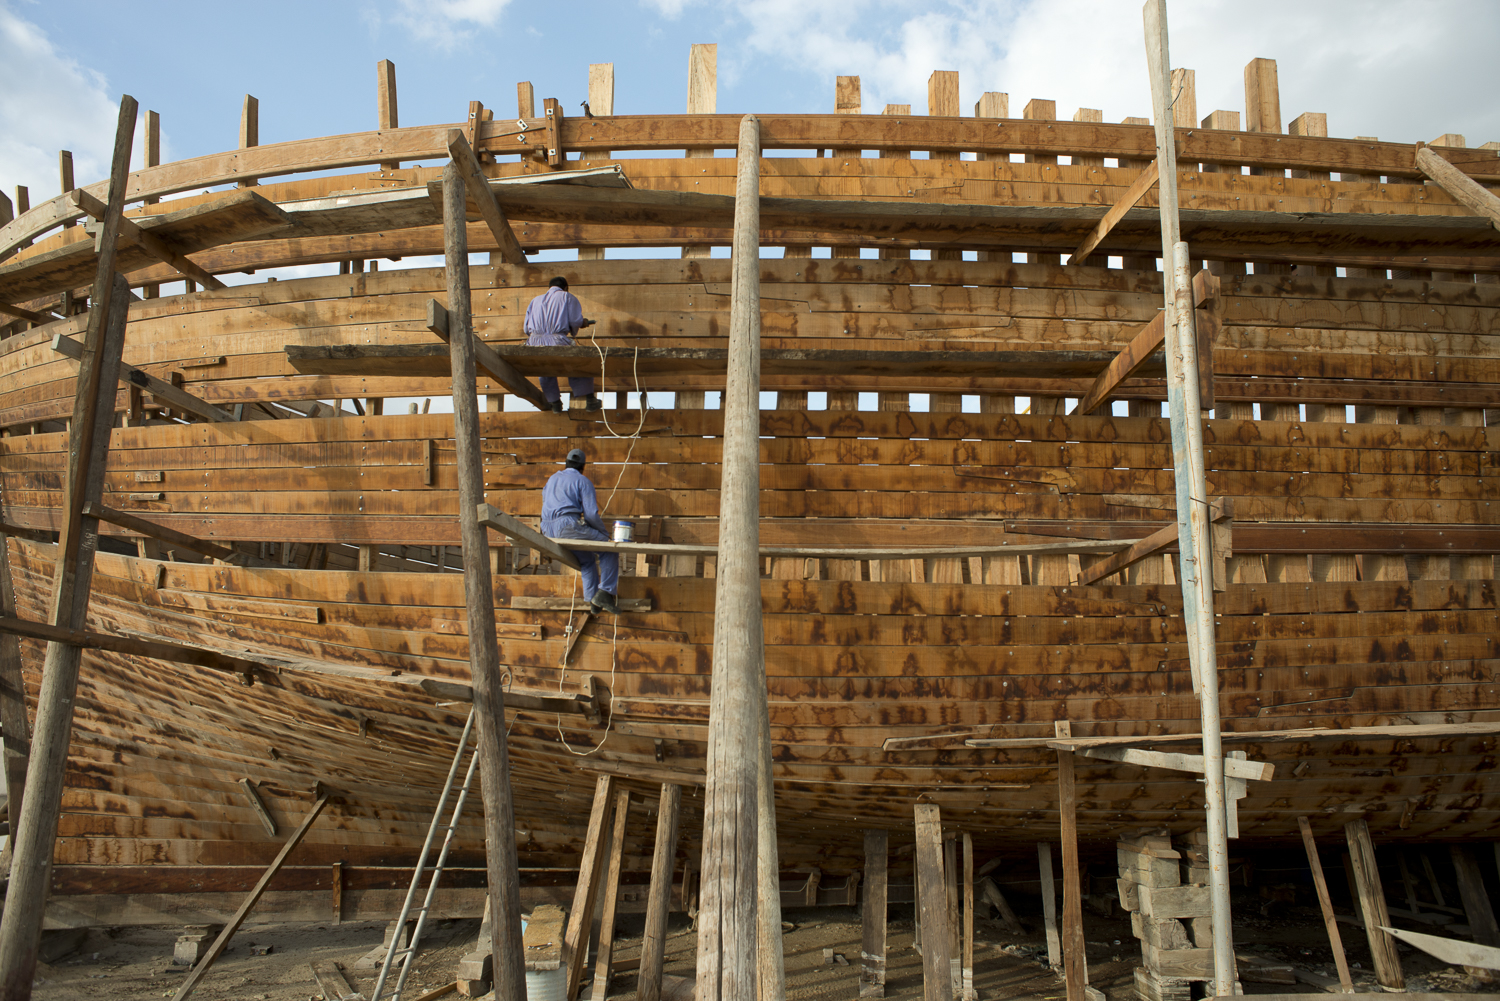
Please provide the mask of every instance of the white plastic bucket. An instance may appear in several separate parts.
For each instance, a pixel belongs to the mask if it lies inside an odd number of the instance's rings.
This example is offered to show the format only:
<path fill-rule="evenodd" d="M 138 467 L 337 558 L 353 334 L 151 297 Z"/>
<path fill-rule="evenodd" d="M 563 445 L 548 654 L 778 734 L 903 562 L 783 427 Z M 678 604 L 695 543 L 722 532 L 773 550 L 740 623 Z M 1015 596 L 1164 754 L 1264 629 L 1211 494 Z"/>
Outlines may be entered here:
<path fill-rule="evenodd" d="M 618 542 L 628 542 L 632 541 L 633 523 L 628 521 L 615 521 L 613 525 L 613 541 Z"/>
<path fill-rule="evenodd" d="M 566 1001 L 566 971 L 563 967 L 554 970 L 539 972 L 529 971 L 525 973 L 527 1001 Z"/>

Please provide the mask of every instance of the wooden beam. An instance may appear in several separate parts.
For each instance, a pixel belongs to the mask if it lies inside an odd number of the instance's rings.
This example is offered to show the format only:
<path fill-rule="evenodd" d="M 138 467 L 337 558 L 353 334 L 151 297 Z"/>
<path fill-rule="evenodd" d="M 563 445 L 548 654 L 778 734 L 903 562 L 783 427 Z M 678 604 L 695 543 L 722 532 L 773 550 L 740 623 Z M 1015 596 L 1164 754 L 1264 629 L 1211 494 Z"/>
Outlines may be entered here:
<path fill-rule="evenodd" d="M 917 901 L 922 932 L 923 1001 L 953 1001 L 952 980 L 944 873 L 940 809 L 936 805 L 918 804 L 914 807 L 915 815 Z"/>
<path fill-rule="evenodd" d="M 1061 943 L 1067 1001 L 1085 1001 L 1088 980 L 1087 961 L 1082 923 L 1082 896 L 1077 827 L 1077 800 L 1074 752 L 1065 750 L 1057 750 L 1063 902 L 1061 917 Z M 1066 720 L 1055 723 L 1057 737 L 1071 736 L 1070 725 Z"/>
<path fill-rule="evenodd" d="M 1019 543 L 1011 545 L 988 546 L 873 548 L 767 545 L 759 546 L 759 554 L 763 557 L 778 559 L 827 559 L 874 560 L 938 559 L 1027 555 L 1052 555 L 1113 553 L 1128 549 L 1132 543 L 1126 540 L 1078 540 L 1058 543 Z M 551 540 L 556 545 L 588 552 L 608 552 L 671 556 L 716 556 L 720 548 L 719 544 L 627 542 L 614 542 L 610 540 L 569 540 Z"/>
<path fill-rule="evenodd" d="M 863 874 L 864 892 L 862 923 L 861 965 L 859 987 L 859 997 L 884 998 L 886 977 L 888 868 L 888 831 L 881 829 L 871 829 L 864 832 L 865 865 Z"/>
<path fill-rule="evenodd" d="M 577 997 L 585 963 L 599 885 L 602 880 L 606 843 L 614 797 L 614 776 L 602 773 L 597 779 L 572 906 L 569 910 L 562 951 L 566 974 L 564 998 Z"/>
<path fill-rule="evenodd" d="M 108 208 L 103 224 L 104 243 L 97 258 L 85 339 L 85 351 L 76 381 L 74 415 L 70 428 L 64 518 L 56 551 L 49 624 L 71 632 L 84 628 L 97 545 L 97 524 L 82 518 L 83 503 L 101 498 L 114 415 L 113 400 L 123 346 L 130 293 L 124 278 L 115 273 L 115 251 L 126 191 L 138 102 L 126 94 L 121 100 L 111 166 Z M 31 993 L 55 847 L 81 659 L 81 646 L 49 641 L 44 662 L 22 816 L 11 818 L 12 869 L 0 931 L 0 997 L 25 1000 Z"/>
<path fill-rule="evenodd" d="M 477 508 L 477 521 L 482 527 L 494 530 L 533 549 L 537 550 L 575 570 L 581 570 L 582 566 L 576 558 L 559 544 L 535 531 L 517 519 L 484 502 Z"/>
<path fill-rule="evenodd" d="M 678 836 L 682 786 L 672 783 L 662 783 L 659 801 L 651 876 L 641 949 L 640 968 L 637 983 L 638 1001 L 662 1001 L 662 976 Z"/>
<path fill-rule="evenodd" d="M 396 73 L 394 63 L 389 60 L 380 60 L 377 64 L 377 129 L 381 131 L 389 131 L 397 129 L 399 125 Z M 381 161 L 378 167 L 382 170 L 394 171 L 400 168 L 399 160 Z"/>
<path fill-rule="evenodd" d="M 243 98 L 239 137 L 239 149 L 244 150 L 259 146 L 258 129 L 258 99 L 246 93 Z M 256 186 L 258 182 L 252 175 L 249 179 L 240 178 L 236 182 L 238 187 L 243 188 Z"/>
<path fill-rule="evenodd" d="M 122 218 L 120 222 L 120 239 L 124 245 L 136 244 L 160 261 L 176 270 L 185 277 L 196 281 L 208 289 L 222 289 L 227 287 L 224 283 L 192 261 L 166 240 L 139 226 L 129 218 Z M 84 189 L 73 189 L 67 196 L 81 210 L 97 220 L 103 218 L 106 211 L 106 205 Z"/>
<path fill-rule="evenodd" d="M 32 729 L 27 705 L 25 681 L 18 637 L 11 633 L 0 633 L 0 734 L 5 737 L 0 743 L 3 789 L 7 796 L 7 812 L 13 825 L 23 813 L 26 773 L 30 758 Z M 13 534 L 7 525 L 0 523 L 0 618 L 9 619 L 18 617 L 9 557 L 8 535 Z M 13 854 L 12 840 L 8 839 L 0 854 L 0 881 L 8 879 Z"/>
<path fill-rule="evenodd" d="M 1345 827 L 1360 908 L 1378 982 L 1387 990 L 1399 992 L 1404 990 L 1404 977 L 1394 940 L 1382 927 L 1391 924 L 1388 913 L 1372 842 L 1366 820 L 1358 819 L 1347 823 Z"/>
<path fill-rule="evenodd" d="M 963 898 L 962 905 L 962 935 L 961 942 L 962 952 L 961 969 L 962 1001 L 973 1001 L 977 997 L 974 987 L 974 870 L 972 836 L 967 831 L 961 835 L 961 851 L 963 872 L 961 881 Z"/>
<path fill-rule="evenodd" d="M 311 970 L 325 1001 L 352 1001 L 363 998 L 363 994 L 355 990 L 346 977 L 340 964 L 333 960 L 315 960 L 310 963 Z"/>
<path fill-rule="evenodd" d="M 565 693 L 539 694 L 512 689 L 506 693 L 506 709 L 511 710 L 571 714 L 597 720 L 598 712 L 597 696 L 584 692 L 575 694 Z M 473 686 L 430 678 L 424 678 L 416 685 L 432 698 L 447 701 L 473 702 Z"/>
<path fill-rule="evenodd" d="M 1481 185 L 1451 163 L 1434 153 L 1430 147 L 1419 145 L 1415 155 L 1416 166 L 1458 202 L 1476 214 L 1489 219 L 1496 229 L 1500 229 L 1500 197 Z"/>
<path fill-rule="evenodd" d="M 763 758 L 770 748 L 761 742 L 768 722 L 759 550 L 759 412 L 761 313 L 759 256 L 761 151 L 759 119 L 748 115 L 740 120 L 732 255 L 728 374 L 723 399 L 719 553 L 714 588 L 714 631 L 711 668 L 712 677 L 703 826 L 703 864 L 697 951 L 697 1001 L 753 1001 L 764 948 L 772 948 L 764 922 L 760 811 Z"/>
<path fill-rule="evenodd" d="M 448 133 L 448 147 L 451 158 L 458 167 L 470 199 L 477 205 L 480 216 L 495 239 L 501 259 L 507 264 L 527 265 L 527 259 L 473 151 L 461 130 L 453 129 Z"/>
<path fill-rule="evenodd" d="M 194 992 L 269 885 L 272 879 L 306 835 L 330 798 L 330 794 L 319 782 L 314 789 L 315 803 L 306 818 L 286 842 L 232 917 L 173 997 L 173 1001 L 185 1001 Z"/>
<path fill-rule="evenodd" d="M 1045 938 L 1049 966 L 1054 970 L 1060 970 L 1063 964 L 1061 938 L 1058 925 L 1056 885 L 1053 867 L 1053 858 L 1049 841 L 1037 843 Z"/>
<path fill-rule="evenodd" d="M 261 798 L 254 782 L 248 778 L 242 778 L 238 781 L 244 788 L 253 808 L 270 836 L 276 836 L 278 828 Z"/>
<path fill-rule="evenodd" d="M 107 635 L 11 617 L 0 618 L 0 632 L 47 642 L 69 644 L 82 648 L 95 649 L 180 663 L 186 663 L 239 674 L 249 683 L 256 671 L 269 669 L 267 664 L 206 649 L 159 641 Z"/>
<path fill-rule="evenodd" d="M 465 189 L 457 166 L 450 160 L 443 170 L 443 230 L 448 308 L 444 316 L 450 335 L 450 363 L 453 391 L 455 457 L 458 485 L 458 516 L 464 564 L 464 586 L 471 682 L 473 687 L 484 812 L 488 890 L 492 913 L 491 938 L 495 996 L 520 998 L 525 995 L 525 966 L 513 804 L 492 577 L 489 571 L 489 541 L 486 531 L 474 514 L 484 503 L 476 369 L 465 208 Z"/>
<path fill-rule="evenodd" d="M 474 364 L 488 376 L 511 393 L 525 400 L 539 410 L 545 411 L 550 409 L 550 405 L 538 387 L 518 372 L 512 364 L 501 357 L 476 335 L 471 335 L 470 340 Z M 449 310 L 435 299 L 428 299 L 426 328 L 451 345 Z M 288 345 L 288 358 L 292 357 L 293 353 Z"/>
<path fill-rule="evenodd" d="M 1484 878 L 1473 849 L 1469 845 L 1450 844 L 1450 858 L 1454 866 L 1463 908 L 1475 942 L 1483 946 L 1500 947 L 1500 927 L 1497 923 L 1495 913 L 1485 886 Z"/>
<path fill-rule="evenodd" d="M 1115 204 L 1110 209 L 1067 261 L 1069 265 L 1080 265 L 1106 237 L 1115 226 L 1158 181 L 1157 162 L 1153 159 Z"/>
<path fill-rule="evenodd" d="M 1451 965 L 1493 970 L 1500 970 L 1500 947 L 1469 942 L 1384 926 L 1383 931 Z"/>
<path fill-rule="evenodd" d="M 1205 772 L 1204 759 L 1199 755 L 1152 751 L 1135 748 L 1109 747 L 1076 748 L 1076 753 L 1095 759 L 1201 774 Z M 1224 764 L 1225 775 L 1245 780 L 1269 781 L 1274 778 L 1275 768 L 1274 764 L 1226 758 Z"/>
<path fill-rule="evenodd" d="M 1444 724 L 1405 724 L 1337 729 L 1298 728 L 1278 730 L 1224 731 L 1221 738 L 1224 743 L 1299 743 L 1308 741 L 1385 739 L 1396 741 L 1489 736 L 1500 732 L 1500 720 Z M 965 746 L 977 748 L 1068 748 L 1074 750 L 1093 747 L 1202 743 L 1201 733 L 1180 733 L 1139 736 L 1115 736 L 1081 737 L 973 738 L 965 741 Z"/>
<path fill-rule="evenodd" d="M 545 147 L 546 159 L 549 166 L 555 168 L 563 166 L 566 161 L 566 152 L 562 140 L 562 124 L 565 116 L 560 103 L 554 98 L 544 98 L 543 102 L 545 125 Z"/>
<path fill-rule="evenodd" d="M 1140 371 L 1154 354 L 1164 346 L 1166 333 L 1165 310 L 1151 319 L 1109 363 L 1071 412 L 1075 415 L 1088 415 L 1104 405 L 1122 383 Z M 1193 279 L 1194 304 L 1199 305 L 1219 295 L 1220 283 L 1218 277 L 1201 270 Z"/>
<path fill-rule="evenodd" d="M 213 543 L 198 539 L 127 512 L 119 511 L 97 503 L 89 502 L 84 505 L 85 515 L 129 530 L 165 543 L 170 547 L 196 553 L 212 559 L 244 566 L 270 568 L 277 567 L 274 563 Z"/>
<path fill-rule="evenodd" d="M 618 903 L 625 830 L 630 804 L 630 791 L 622 788 L 616 792 L 608 860 L 608 870 L 605 879 L 605 893 L 600 921 L 592 995 L 592 1001 L 605 1001 L 609 988 L 614 941 L 614 927 Z"/>
<path fill-rule="evenodd" d="M 175 409 L 184 411 L 215 423 L 230 423 L 236 420 L 232 414 L 140 369 L 122 363 L 119 368 L 119 382 L 151 393 L 154 397 Z M 51 344 L 53 351 L 80 363 L 84 354 L 84 346 L 64 334 L 55 334 Z"/>
<path fill-rule="evenodd" d="M 1180 528 L 1177 523 L 1173 522 L 1120 552 L 1089 566 L 1080 568 L 1078 580 L 1080 586 L 1089 585 L 1121 571 L 1150 556 L 1178 543 Z M 1211 504 L 1210 520 L 1216 522 L 1223 520 L 1232 505 L 1232 499 L 1216 498 Z"/>
<path fill-rule="evenodd" d="M 0 313 L 39 324 L 49 323 L 60 317 L 53 314 L 37 312 L 13 305 L 0 302 Z"/>
<path fill-rule="evenodd" d="M 1343 993 L 1351 994 L 1355 993 L 1345 951 L 1343 947 L 1335 913 L 1332 906 L 1320 858 L 1310 825 L 1306 817 L 1298 817 L 1299 828 L 1308 860 L 1325 926 L 1329 939 Z"/>

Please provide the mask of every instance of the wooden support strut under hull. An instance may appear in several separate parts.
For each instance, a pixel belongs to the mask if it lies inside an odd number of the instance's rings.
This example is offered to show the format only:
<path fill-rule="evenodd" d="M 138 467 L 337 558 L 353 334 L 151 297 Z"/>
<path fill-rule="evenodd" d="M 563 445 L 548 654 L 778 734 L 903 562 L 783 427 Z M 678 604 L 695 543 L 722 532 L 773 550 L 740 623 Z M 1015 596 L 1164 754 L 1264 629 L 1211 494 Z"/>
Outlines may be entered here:
<path fill-rule="evenodd" d="M 331 795 L 320 783 L 314 789 L 315 803 L 298 829 L 291 835 L 237 910 L 173 997 L 173 1001 L 186 1001 L 202 981 L 267 888 L 286 860 L 301 842 L 326 805 Z"/>

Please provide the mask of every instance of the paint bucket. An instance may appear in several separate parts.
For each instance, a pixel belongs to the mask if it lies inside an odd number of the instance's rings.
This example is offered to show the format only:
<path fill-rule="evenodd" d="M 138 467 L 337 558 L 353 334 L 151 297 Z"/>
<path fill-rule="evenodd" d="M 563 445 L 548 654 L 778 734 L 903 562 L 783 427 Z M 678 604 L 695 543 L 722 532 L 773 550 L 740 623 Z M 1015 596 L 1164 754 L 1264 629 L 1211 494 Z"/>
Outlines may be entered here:
<path fill-rule="evenodd" d="M 613 525 L 613 541 L 618 542 L 628 542 L 632 541 L 633 523 L 628 521 L 615 521 Z"/>

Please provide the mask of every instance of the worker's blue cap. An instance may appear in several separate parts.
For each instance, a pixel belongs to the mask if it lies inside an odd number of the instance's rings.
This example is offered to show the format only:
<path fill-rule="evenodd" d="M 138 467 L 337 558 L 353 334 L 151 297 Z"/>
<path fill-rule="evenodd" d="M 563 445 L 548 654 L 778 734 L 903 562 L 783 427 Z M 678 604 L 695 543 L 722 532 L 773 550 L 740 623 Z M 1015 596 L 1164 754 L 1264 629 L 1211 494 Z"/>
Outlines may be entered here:
<path fill-rule="evenodd" d="M 570 465 L 576 465 L 580 467 L 584 465 L 586 460 L 583 450 L 575 448 L 569 451 L 566 457 L 565 464 Z"/>

